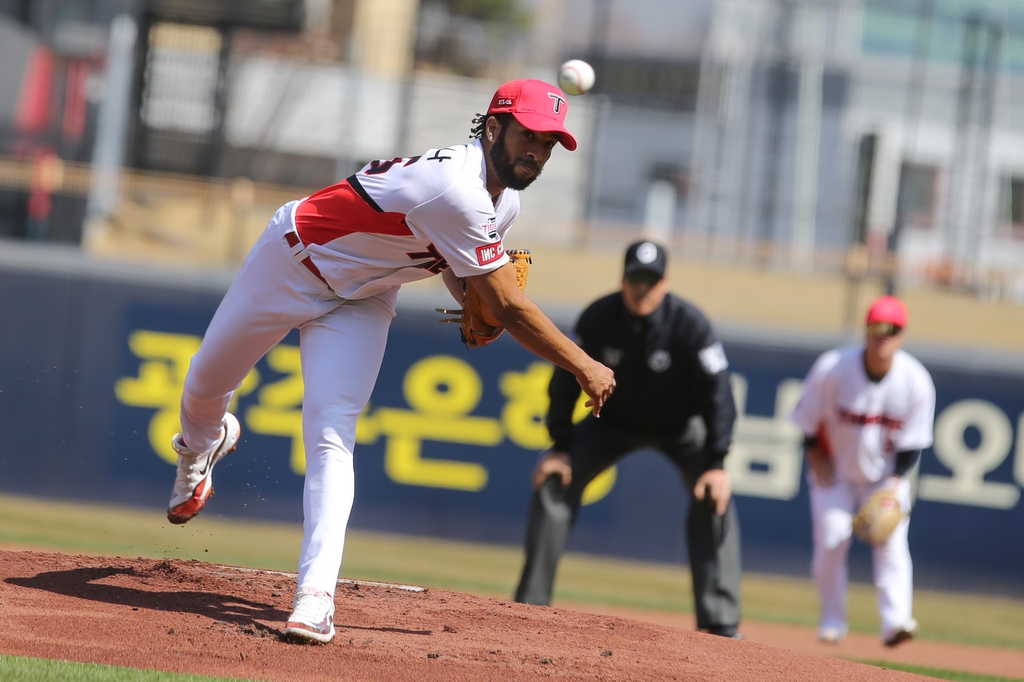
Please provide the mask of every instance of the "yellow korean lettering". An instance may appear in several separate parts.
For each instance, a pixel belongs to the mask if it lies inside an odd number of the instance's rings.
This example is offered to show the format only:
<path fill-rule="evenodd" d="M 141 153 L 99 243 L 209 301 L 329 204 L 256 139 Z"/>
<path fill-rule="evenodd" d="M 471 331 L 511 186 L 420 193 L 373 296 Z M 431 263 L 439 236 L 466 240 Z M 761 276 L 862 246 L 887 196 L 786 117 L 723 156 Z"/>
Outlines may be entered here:
<path fill-rule="evenodd" d="M 281 344 L 271 349 L 266 356 L 267 365 L 276 372 L 286 375 L 283 379 L 263 386 L 257 394 L 258 404 L 250 407 L 246 412 L 246 423 L 254 433 L 286 437 L 291 441 L 289 464 L 294 473 L 304 475 L 306 466 L 303 438 L 301 404 L 303 396 L 303 387 L 300 352 L 299 347 Z"/>
<path fill-rule="evenodd" d="M 148 438 L 155 453 L 167 462 L 175 464 L 178 456 L 171 446 L 171 440 L 180 429 L 179 413 L 181 397 L 188 368 L 192 357 L 199 348 L 201 336 L 168 333 L 146 330 L 136 330 L 129 335 L 128 344 L 133 354 L 141 359 L 137 377 L 122 377 L 115 384 L 115 395 L 121 403 L 135 407 L 156 408 L 156 412 L 150 420 L 148 431 Z M 259 383 L 259 375 L 254 371 L 249 373 L 235 394 L 229 409 L 233 408 L 238 395 L 250 392 Z"/>
<path fill-rule="evenodd" d="M 553 364 L 538 362 L 530 365 L 525 372 L 506 372 L 499 379 L 499 389 L 508 399 L 501 412 L 502 423 L 510 440 L 521 447 L 530 450 L 542 450 L 551 446 L 551 442 L 545 422 L 549 405 L 548 388 L 553 372 Z"/>
<path fill-rule="evenodd" d="M 478 374 L 468 363 L 450 356 L 431 356 L 416 363 L 407 371 L 403 384 L 405 399 L 413 409 L 378 408 L 374 415 L 379 432 L 387 438 L 384 459 L 386 473 L 395 483 L 471 491 L 479 491 L 487 485 L 488 475 L 486 468 L 477 463 L 422 457 L 422 440 L 430 440 L 474 445 L 495 446 L 503 440 L 503 432 L 497 419 L 467 416 L 478 405 L 482 395 L 482 383 Z"/>
<path fill-rule="evenodd" d="M 378 421 L 375 415 L 371 413 L 370 402 L 362 410 L 357 422 L 356 433 L 356 443 L 361 444 L 371 444 L 375 442 L 380 434 L 380 429 Z"/>
<path fill-rule="evenodd" d="M 258 403 L 246 410 L 246 423 L 254 433 L 290 438 L 289 467 L 296 475 L 305 475 L 306 465 L 302 421 L 302 407 L 304 387 L 300 349 L 296 346 L 280 344 L 267 353 L 266 362 L 271 369 L 286 376 L 278 381 L 266 385 L 257 393 Z M 357 443 L 371 443 L 376 440 L 378 432 L 375 421 L 369 414 L 367 405 L 361 414 L 357 423 L 356 438 Z"/>

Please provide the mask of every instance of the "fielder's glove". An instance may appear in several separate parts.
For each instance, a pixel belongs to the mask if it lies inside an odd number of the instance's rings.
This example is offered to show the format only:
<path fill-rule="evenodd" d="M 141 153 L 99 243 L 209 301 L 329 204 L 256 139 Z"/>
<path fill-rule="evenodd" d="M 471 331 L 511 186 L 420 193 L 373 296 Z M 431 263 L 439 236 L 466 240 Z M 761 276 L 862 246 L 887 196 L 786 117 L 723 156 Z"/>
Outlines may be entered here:
<path fill-rule="evenodd" d="M 466 292 L 463 308 L 459 310 L 436 309 L 437 312 L 456 317 L 441 318 L 441 323 L 457 323 L 461 325 L 460 329 L 462 340 L 468 347 L 473 348 L 486 345 L 496 340 L 505 329 L 496 318 L 495 318 L 475 287 L 468 280 L 465 284 Z M 532 263 L 530 250 L 520 249 L 506 252 L 512 262 L 520 291 L 525 291 L 529 268 Z"/>
<path fill-rule="evenodd" d="M 900 507 L 899 502 L 895 494 L 891 489 L 884 488 L 877 491 L 868 498 L 855 515 L 853 521 L 853 532 L 859 539 L 873 546 L 879 546 L 885 543 L 902 519 L 907 515 Z"/>

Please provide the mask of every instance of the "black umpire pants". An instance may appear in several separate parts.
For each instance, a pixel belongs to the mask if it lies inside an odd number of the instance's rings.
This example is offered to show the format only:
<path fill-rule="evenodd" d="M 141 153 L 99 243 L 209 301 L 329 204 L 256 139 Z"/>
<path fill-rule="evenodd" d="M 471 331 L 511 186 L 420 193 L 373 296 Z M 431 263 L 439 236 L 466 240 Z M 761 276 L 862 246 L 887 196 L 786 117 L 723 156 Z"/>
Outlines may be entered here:
<path fill-rule="evenodd" d="M 635 450 L 648 447 L 658 449 L 668 457 L 679 469 L 691 501 L 686 521 L 686 531 L 698 629 L 737 626 L 740 620 L 740 531 L 737 511 L 731 498 L 725 516 L 718 516 L 711 506 L 693 500 L 693 487 L 707 465 L 703 449 L 705 431 L 702 419 L 694 417 L 684 435 L 670 438 L 645 437 L 590 416 L 576 425 L 571 453 L 572 479 L 569 488 L 562 488 L 558 476 L 552 476 L 533 494 L 526 535 L 526 561 L 515 597 L 517 602 L 545 605 L 550 604 L 557 567 L 579 512 L 582 494 L 587 484 L 605 469 Z"/>

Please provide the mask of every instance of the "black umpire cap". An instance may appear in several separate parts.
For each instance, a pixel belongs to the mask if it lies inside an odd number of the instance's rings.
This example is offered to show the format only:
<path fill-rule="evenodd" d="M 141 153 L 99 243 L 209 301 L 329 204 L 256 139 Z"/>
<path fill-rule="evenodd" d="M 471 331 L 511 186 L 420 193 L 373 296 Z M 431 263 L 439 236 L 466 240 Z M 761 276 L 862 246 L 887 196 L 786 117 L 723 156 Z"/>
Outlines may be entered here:
<path fill-rule="evenodd" d="M 639 271 L 646 271 L 654 273 L 660 278 L 664 277 L 667 265 L 667 251 L 663 246 L 646 240 L 633 243 L 627 249 L 625 256 L 624 275 L 628 276 Z"/>

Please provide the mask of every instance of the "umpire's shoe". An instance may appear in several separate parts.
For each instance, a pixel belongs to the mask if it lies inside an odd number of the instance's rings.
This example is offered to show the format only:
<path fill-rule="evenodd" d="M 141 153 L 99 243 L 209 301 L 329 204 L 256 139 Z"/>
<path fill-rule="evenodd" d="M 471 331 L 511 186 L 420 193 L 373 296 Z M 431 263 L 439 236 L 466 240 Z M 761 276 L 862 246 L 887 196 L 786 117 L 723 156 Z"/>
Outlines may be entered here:
<path fill-rule="evenodd" d="M 713 626 L 707 629 L 708 634 L 739 640 L 745 639 L 743 635 L 738 630 L 736 626 Z"/>
<path fill-rule="evenodd" d="M 299 588 L 294 601 L 293 610 L 286 623 L 284 634 L 285 639 L 294 643 L 329 643 L 335 635 L 334 618 L 335 607 L 333 597 L 325 591 L 309 587 Z"/>
<path fill-rule="evenodd" d="M 210 449 L 202 453 L 196 453 L 187 447 L 181 434 L 176 434 L 172 440 L 172 446 L 178 455 L 177 473 L 167 514 L 168 521 L 175 524 L 184 524 L 200 512 L 205 505 L 207 499 L 213 491 L 212 472 L 215 464 L 236 448 L 241 433 L 240 424 L 233 414 L 226 413 L 222 423 L 221 436 Z"/>

